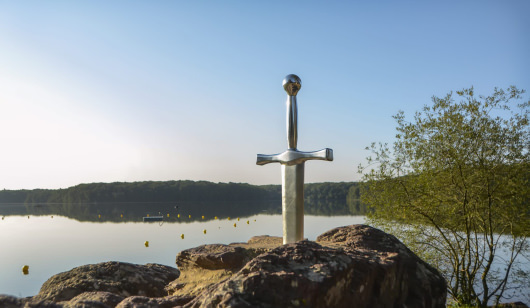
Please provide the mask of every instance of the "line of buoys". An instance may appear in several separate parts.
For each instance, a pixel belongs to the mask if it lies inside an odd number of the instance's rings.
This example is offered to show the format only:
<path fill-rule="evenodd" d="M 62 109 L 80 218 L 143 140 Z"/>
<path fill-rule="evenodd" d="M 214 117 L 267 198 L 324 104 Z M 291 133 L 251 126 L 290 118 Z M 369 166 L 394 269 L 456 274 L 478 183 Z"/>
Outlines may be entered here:
<path fill-rule="evenodd" d="M 27 265 L 25 265 L 22 267 L 22 271 L 24 275 L 28 275 L 29 273 L 29 266 Z"/>

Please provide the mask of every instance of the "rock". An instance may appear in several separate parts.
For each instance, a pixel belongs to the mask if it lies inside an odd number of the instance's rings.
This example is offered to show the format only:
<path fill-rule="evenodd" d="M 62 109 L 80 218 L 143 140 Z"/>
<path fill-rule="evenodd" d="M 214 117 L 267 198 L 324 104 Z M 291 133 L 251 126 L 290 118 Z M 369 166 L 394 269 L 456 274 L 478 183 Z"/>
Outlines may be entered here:
<path fill-rule="evenodd" d="M 281 246 L 264 253 L 251 260 L 240 270 L 230 277 L 210 286 L 184 307 L 293 307 L 297 306 L 322 307 L 445 307 L 446 295 L 446 282 L 438 272 L 420 259 L 394 237 L 376 229 L 363 225 L 338 228 L 325 233 L 317 239 L 318 243 L 306 241 Z"/>
<path fill-rule="evenodd" d="M 153 298 L 138 296 L 133 296 L 127 298 L 118 304 L 115 308 L 127 308 L 150 307 L 169 308 L 183 305 L 189 302 L 193 298 L 185 297 L 171 296 L 160 298 Z"/>
<path fill-rule="evenodd" d="M 246 243 L 233 243 L 229 245 L 216 244 L 210 245 L 205 245 L 190 249 L 184 250 L 177 254 L 176 263 L 181 272 L 181 276 L 166 287 L 166 291 L 170 294 L 181 296 L 194 297 L 204 292 L 208 292 L 211 286 L 227 279 L 244 266 L 250 260 L 260 254 L 282 245 L 283 240 L 281 237 L 257 236 L 252 238 Z"/>
<path fill-rule="evenodd" d="M 344 285 L 352 277 L 346 277 L 353 272 L 351 259 L 344 254 L 333 249 L 323 247 L 314 242 L 302 241 L 296 243 L 283 246 L 266 253 L 262 254 L 251 261 L 235 275 L 209 292 L 202 294 L 190 304 L 190 307 L 224 306 L 243 307 L 285 307 L 303 305 L 311 307 L 336 307 L 338 303 L 327 301 L 328 293 L 348 291 L 338 284 Z M 345 269 L 351 269 L 346 275 L 341 274 Z M 335 277 L 337 274 L 345 277 Z"/>
<path fill-rule="evenodd" d="M 355 299 L 367 303 L 366 307 L 374 306 L 417 307 L 445 307 L 447 292 L 447 284 L 442 275 L 434 268 L 419 258 L 395 237 L 377 229 L 364 225 L 355 225 L 333 229 L 317 237 L 317 242 L 322 245 L 343 249 L 357 264 L 355 275 L 354 289 L 359 291 Z"/>
<path fill-rule="evenodd" d="M 0 307 L 5 308 L 15 308 L 22 307 L 33 308 L 31 307 L 40 308 L 59 308 L 63 307 L 63 306 L 53 302 L 45 300 L 37 300 L 30 297 L 26 298 L 18 298 L 13 296 L 3 295 L 0 294 Z"/>
<path fill-rule="evenodd" d="M 163 265 L 155 264 L 137 265 L 121 262 L 107 262 L 97 264 L 81 266 L 60 274 L 53 276 L 43 284 L 40 291 L 34 298 L 34 300 L 47 300 L 55 302 L 68 301 L 80 294 L 91 291 L 103 291 L 126 297 L 136 295 L 152 297 L 161 297 L 167 295 L 164 287 L 170 282 L 178 278 L 180 273 L 178 269 Z"/>
<path fill-rule="evenodd" d="M 0 307 L 11 308 L 23 307 L 25 301 L 23 299 L 12 296 L 4 295 L 0 295 Z"/>
<path fill-rule="evenodd" d="M 211 245 L 203 245 L 198 247 L 185 250 L 177 254 L 176 263 L 180 270 L 188 269 L 193 267 L 197 267 L 210 270 L 225 269 L 236 269 L 240 268 L 250 260 L 250 257 L 243 248 L 219 244 L 215 244 Z"/>
<path fill-rule="evenodd" d="M 99 307 L 103 308 L 110 307 L 115 307 L 119 303 L 124 300 L 123 296 L 118 295 L 108 292 L 104 292 L 100 291 L 98 292 L 85 292 L 78 295 L 69 301 L 64 304 L 65 306 L 78 307 Z"/>
<path fill-rule="evenodd" d="M 180 270 L 197 269 L 197 268 L 211 270 L 225 269 L 233 271 L 238 270 L 254 257 L 262 253 L 270 250 L 281 245 L 283 241 L 281 237 L 259 236 L 254 236 L 246 243 L 233 243 L 229 245 L 219 244 L 203 245 L 198 247 L 185 250 L 178 253 L 176 259 L 176 264 Z"/>

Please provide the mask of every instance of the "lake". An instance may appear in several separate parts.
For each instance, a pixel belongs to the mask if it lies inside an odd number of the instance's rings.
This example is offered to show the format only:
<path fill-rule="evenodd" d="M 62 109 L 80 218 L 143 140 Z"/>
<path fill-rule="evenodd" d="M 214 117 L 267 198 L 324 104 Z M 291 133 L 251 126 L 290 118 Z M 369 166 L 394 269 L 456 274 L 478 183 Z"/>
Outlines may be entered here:
<path fill-rule="evenodd" d="M 176 267 L 175 258 L 179 251 L 205 244 L 241 242 L 246 242 L 253 236 L 259 235 L 282 236 L 282 216 L 277 213 L 261 213 L 249 214 L 248 208 L 238 212 L 235 208 L 245 208 L 241 206 L 235 206 L 230 210 L 223 210 L 224 215 L 213 213 L 200 214 L 201 204 L 140 204 L 66 205 L 62 204 L 29 206 L 0 204 L 0 241 L 2 248 L 0 254 L 0 293 L 22 297 L 36 295 L 42 284 L 53 275 L 82 265 L 110 261 L 120 261 L 140 264 L 157 263 Z M 335 227 L 364 223 L 365 216 L 319 216 L 305 215 L 305 237 L 314 241 L 317 236 Z M 148 215 L 164 215 L 165 222 L 142 222 L 142 217 Z M 22 270 L 23 265 L 29 265 L 29 273 L 25 276 Z M 145 246 L 147 240 L 149 245 Z"/>

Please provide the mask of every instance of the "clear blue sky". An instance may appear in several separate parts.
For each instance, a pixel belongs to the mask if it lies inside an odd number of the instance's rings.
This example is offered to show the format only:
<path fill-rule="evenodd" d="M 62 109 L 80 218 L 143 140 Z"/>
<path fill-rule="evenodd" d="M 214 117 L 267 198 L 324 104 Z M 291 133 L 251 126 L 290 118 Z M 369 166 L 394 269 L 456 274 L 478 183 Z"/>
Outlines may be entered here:
<path fill-rule="evenodd" d="M 313 161 L 306 163 L 306 182 L 358 181 L 357 166 L 369 154 L 363 149 L 373 141 L 393 142 L 396 125 L 391 116 L 402 110 L 410 117 L 434 96 L 443 96 L 450 91 L 474 86 L 477 93 L 489 95 L 495 86 L 506 88 L 510 84 L 530 91 L 530 1 L 156 1 L 0 1 L 0 189 L 64 188 L 81 183 L 99 182 L 190 179 L 218 182 L 245 182 L 255 184 L 281 184 L 279 165 L 255 166 L 256 155 L 277 153 L 286 150 L 285 105 L 286 94 L 280 85 L 286 74 L 295 73 L 302 78 L 302 88 L 298 95 L 299 149 L 309 151 L 329 147 L 334 150 L 335 162 Z"/>

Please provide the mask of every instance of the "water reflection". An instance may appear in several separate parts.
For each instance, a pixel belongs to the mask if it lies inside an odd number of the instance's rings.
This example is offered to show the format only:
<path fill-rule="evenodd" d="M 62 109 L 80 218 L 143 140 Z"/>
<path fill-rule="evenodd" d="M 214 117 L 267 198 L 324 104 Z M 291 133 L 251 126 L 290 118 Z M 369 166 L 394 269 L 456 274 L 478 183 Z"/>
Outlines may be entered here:
<path fill-rule="evenodd" d="M 54 203 L 23 205 L 25 204 L 0 204 L 0 214 L 3 218 L 10 215 L 25 216 L 62 216 L 80 221 L 101 222 L 143 222 L 145 217 L 161 217 L 164 223 L 184 223 L 196 221 L 208 221 L 217 219 L 222 220 L 237 217 L 247 217 L 260 214 L 281 214 L 281 201 L 275 200 L 270 201 L 226 202 L 182 202 L 174 203 L 164 202 L 92 203 L 78 204 Z M 318 201 L 305 201 L 305 214 L 310 215 L 321 215 L 325 216 L 344 215 L 364 215 L 367 211 L 358 199 L 349 202 L 339 201 Z M 157 219 L 147 219 L 155 221 Z"/>

